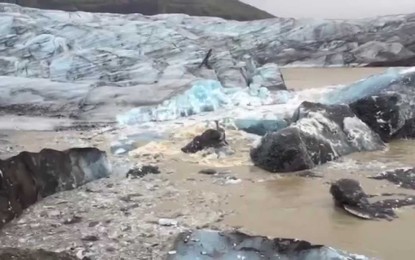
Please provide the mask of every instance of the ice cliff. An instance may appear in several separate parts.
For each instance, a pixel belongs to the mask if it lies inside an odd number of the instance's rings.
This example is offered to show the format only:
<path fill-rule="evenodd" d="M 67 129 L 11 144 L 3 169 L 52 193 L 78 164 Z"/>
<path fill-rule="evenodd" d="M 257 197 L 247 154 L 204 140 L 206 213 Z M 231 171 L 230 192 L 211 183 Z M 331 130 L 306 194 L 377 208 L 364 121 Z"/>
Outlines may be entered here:
<path fill-rule="evenodd" d="M 174 108 L 168 117 L 173 119 L 177 115 L 195 113 L 215 108 L 223 104 L 238 105 L 266 104 L 279 101 L 271 99 L 273 90 L 284 90 L 285 86 L 277 65 L 346 66 L 352 64 L 363 65 L 384 62 L 406 62 L 414 57 L 412 39 L 408 36 L 415 28 L 413 15 L 382 17 L 374 19 L 346 21 L 322 20 L 300 20 L 281 18 L 245 22 L 227 21 L 220 18 L 196 17 L 179 14 L 167 14 L 152 16 L 133 14 L 128 15 L 54 11 L 25 8 L 9 4 L 0 4 L 0 78 L 1 90 L 0 105 L 2 111 L 29 114 L 40 113 L 51 116 L 70 116 L 76 118 L 96 118 L 113 120 L 119 114 L 123 115 L 131 109 L 138 107 L 151 107 L 157 110 Z M 206 94 L 213 85 L 216 92 L 207 94 L 208 99 L 197 104 L 190 100 L 188 94 L 197 89 Z M 198 67 L 210 49 L 214 50 L 207 66 Z M 152 111 L 148 118 L 157 118 Z M 187 100 L 178 107 L 173 104 Z M 206 82 L 202 91 L 201 82 Z"/>

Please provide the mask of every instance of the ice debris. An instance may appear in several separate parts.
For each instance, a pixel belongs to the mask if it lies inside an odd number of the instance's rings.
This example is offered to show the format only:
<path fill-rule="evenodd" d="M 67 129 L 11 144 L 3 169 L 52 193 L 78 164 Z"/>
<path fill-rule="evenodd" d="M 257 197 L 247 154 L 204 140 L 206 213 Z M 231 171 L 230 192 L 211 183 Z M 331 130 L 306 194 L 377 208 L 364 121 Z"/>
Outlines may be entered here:
<path fill-rule="evenodd" d="M 191 88 L 187 90 L 182 94 L 175 96 L 159 105 L 138 107 L 131 110 L 124 114 L 118 116 L 117 121 L 123 125 L 129 125 L 152 121 L 160 121 L 173 120 L 181 117 L 185 117 L 206 112 L 216 111 L 221 108 L 229 109 L 235 107 L 253 107 L 273 104 L 276 103 L 285 103 L 292 96 L 290 92 L 284 90 L 273 92 L 264 87 L 260 87 L 256 84 L 251 84 L 251 86 L 246 88 L 224 88 L 220 82 L 215 80 L 198 80 L 193 83 Z"/>

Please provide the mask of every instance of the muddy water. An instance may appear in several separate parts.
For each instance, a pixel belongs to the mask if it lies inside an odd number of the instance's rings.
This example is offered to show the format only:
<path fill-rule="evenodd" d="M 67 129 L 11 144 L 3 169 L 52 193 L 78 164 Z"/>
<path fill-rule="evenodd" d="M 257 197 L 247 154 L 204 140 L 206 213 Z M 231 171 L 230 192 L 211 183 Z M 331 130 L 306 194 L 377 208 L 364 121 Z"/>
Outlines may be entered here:
<path fill-rule="evenodd" d="M 333 207 L 333 203 L 329 190 L 329 182 L 341 178 L 354 178 L 359 180 L 367 193 L 374 194 L 389 192 L 415 194 L 410 191 L 398 188 L 386 182 L 370 180 L 365 177 L 394 167 L 414 165 L 411 161 L 415 152 L 415 141 L 391 143 L 389 150 L 347 156 L 339 161 L 316 168 L 312 171 L 324 178 L 304 178 L 286 175 L 274 175 L 260 170 L 251 166 L 241 166 L 222 169 L 230 171 L 232 175 L 242 179 L 241 183 L 222 186 L 214 184 L 215 177 L 197 174 L 198 170 L 205 168 L 194 164 L 172 163 L 168 165 L 176 170 L 176 174 L 171 176 L 176 180 L 188 180 L 181 184 L 188 189 L 202 189 L 220 194 L 226 199 L 226 203 L 211 204 L 211 210 L 233 211 L 231 215 L 226 215 L 224 222 L 228 225 L 256 234 L 278 237 L 299 238 L 374 257 L 382 259 L 413 259 L 415 252 L 413 245 L 413 238 L 415 210 L 408 208 L 400 209 L 399 218 L 391 222 L 383 221 L 368 221 L 356 219 Z M 393 164 L 388 163 L 394 158 Z"/>
<path fill-rule="evenodd" d="M 383 68 L 317 68 L 285 68 L 281 70 L 288 88 L 297 90 L 300 89 L 304 89 L 320 87 L 324 87 L 330 85 L 349 84 L 364 78 L 370 75 L 381 73 L 386 70 Z"/>
<path fill-rule="evenodd" d="M 245 140 L 242 134 L 228 132 L 230 144 L 236 149 L 236 155 L 228 159 L 220 160 L 201 158 L 184 155 L 176 151 L 192 136 L 176 133 L 169 142 L 150 146 L 142 153 L 159 152 L 165 154 L 159 164 L 163 169 L 173 169 L 175 174 L 169 174 L 168 178 L 179 187 L 188 190 L 213 192 L 221 196 L 222 200 L 216 201 L 205 198 L 207 205 L 206 214 L 216 211 L 227 212 L 222 222 L 229 227 L 238 227 L 250 233 L 278 237 L 297 238 L 383 259 L 413 259 L 415 252 L 413 241 L 415 210 L 408 208 L 399 211 L 399 218 L 391 222 L 383 221 L 366 221 L 353 218 L 334 208 L 329 189 L 328 182 L 345 177 L 357 178 L 361 182 L 363 187 L 369 194 L 377 194 L 386 192 L 413 193 L 383 181 L 368 180 L 366 176 L 391 168 L 405 166 L 415 166 L 413 159 L 415 152 L 415 141 L 398 141 L 393 143 L 384 151 L 353 154 L 312 170 L 324 178 L 303 178 L 287 175 L 276 175 L 265 172 L 252 166 L 247 155 L 251 141 Z M 91 142 L 102 149 L 109 151 L 109 144 L 116 133 L 97 135 L 90 133 L 63 132 L 3 131 L 8 136 L 8 140 L 18 151 L 25 150 L 37 151 L 46 146 L 51 148 L 64 149 L 73 146 L 83 146 Z M 283 73 L 288 87 L 295 89 L 313 88 L 352 82 L 371 74 L 383 71 L 383 69 L 284 69 Z M 219 166 L 242 181 L 238 183 L 222 185 L 217 177 L 198 174 L 198 170 Z M 159 208 L 180 207 L 180 201 L 173 205 L 170 201 L 165 203 L 161 202 L 154 209 L 155 214 Z M 144 159 L 131 154 L 130 161 L 140 161 Z M 194 201 L 195 206 L 200 203 L 199 198 Z"/>

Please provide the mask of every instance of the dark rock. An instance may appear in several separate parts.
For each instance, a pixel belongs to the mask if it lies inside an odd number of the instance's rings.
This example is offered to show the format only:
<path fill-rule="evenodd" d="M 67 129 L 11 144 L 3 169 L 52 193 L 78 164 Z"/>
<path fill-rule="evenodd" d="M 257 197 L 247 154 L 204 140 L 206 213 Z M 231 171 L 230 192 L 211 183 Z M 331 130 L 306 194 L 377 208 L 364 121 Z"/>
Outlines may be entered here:
<path fill-rule="evenodd" d="M 396 169 L 391 171 L 387 171 L 379 174 L 377 176 L 369 177 L 369 178 L 377 180 L 387 180 L 403 188 L 410 189 L 415 189 L 415 168 L 411 168 L 407 169 Z"/>
<path fill-rule="evenodd" d="M 95 242 L 99 240 L 99 237 L 98 237 L 94 235 L 88 235 L 83 237 L 82 236 L 81 240 L 91 242 Z"/>
<path fill-rule="evenodd" d="M 36 202 L 40 199 L 60 191 L 70 190 L 82 185 L 93 180 L 109 176 L 111 168 L 105 153 L 95 148 L 75 148 L 64 151 L 60 151 L 49 149 L 44 149 L 38 153 L 24 152 L 5 160 L 0 160 L 0 228 L 7 222 L 21 214 L 23 210 Z"/>
<path fill-rule="evenodd" d="M 373 96 L 361 99 L 357 101 L 350 104 L 350 107 L 357 116 L 364 122 L 375 132 L 379 134 L 383 141 L 388 142 L 397 130 L 401 128 L 403 123 L 400 119 L 400 109 L 399 105 L 400 101 L 400 96 L 396 94 L 386 94 L 388 95 L 377 96 Z"/>
<path fill-rule="evenodd" d="M 226 139 L 225 137 L 225 133 L 223 129 L 218 127 L 218 129 L 209 129 L 202 133 L 202 135 L 196 136 L 192 141 L 182 148 L 180 149 L 185 153 L 195 153 L 203 150 L 207 148 L 219 148 L 224 146 L 227 145 Z"/>
<path fill-rule="evenodd" d="M 345 87 L 330 92 L 325 99 L 325 102 L 332 104 L 344 103 L 349 104 L 354 113 L 374 131 L 379 134 L 382 140 L 386 142 L 396 138 L 410 138 L 414 137 L 415 105 L 413 101 L 415 97 L 415 71 L 411 69 L 407 70 L 389 69 L 384 73 L 372 76 Z"/>
<path fill-rule="evenodd" d="M 0 248 L 0 259 L 3 260 L 76 260 L 78 259 L 74 256 L 70 255 L 66 253 L 58 253 L 42 250 L 44 249 L 39 249 L 33 250 L 29 249 L 11 248 Z"/>
<path fill-rule="evenodd" d="M 89 227 L 94 227 L 98 225 L 99 225 L 99 221 L 93 221 L 89 223 L 88 226 Z"/>
<path fill-rule="evenodd" d="M 169 260 L 194 259 L 198 259 L 202 257 L 207 260 L 212 259 L 221 259 L 225 260 L 238 259 L 260 260 L 265 259 L 273 260 L 282 259 L 327 259 L 329 253 L 331 259 L 339 258 L 355 259 L 368 259 L 363 257 L 359 258 L 355 256 L 320 245 L 314 245 L 306 241 L 293 239 L 278 238 L 272 239 L 262 236 L 251 236 L 247 234 L 236 231 L 226 232 L 221 232 L 209 230 L 197 230 L 192 232 L 182 232 L 175 240 L 174 245 L 167 258 Z"/>
<path fill-rule="evenodd" d="M 411 139 L 415 138 L 415 118 L 411 118 L 411 119 L 406 120 L 404 125 L 397 131 L 394 133 L 393 138 L 394 139 Z"/>
<path fill-rule="evenodd" d="M 380 200 L 374 203 L 370 203 L 368 199 L 370 197 L 376 197 L 367 195 L 363 190 L 358 181 L 350 179 L 340 179 L 331 185 L 330 190 L 336 205 L 336 206 L 340 207 L 353 216 L 364 219 L 384 219 L 391 220 L 397 217 L 394 211 L 395 208 L 398 208 L 411 205 L 415 205 L 415 200 L 413 196 L 406 196 L 402 199 L 396 199 Z"/>
<path fill-rule="evenodd" d="M 262 139 L 259 145 L 251 150 L 251 158 L 256 166 L 271 172 L 290 172 L 310 169 L 318 165 L 334 160 L 340 156 L 359 151 L 368 151 L 381 149 L 385 146 L 379 136 L 360 120 L 353 113 L 347 105 L 324 105 L 319 103 L 303 102 L 296 111 L 293 116 L 291 125 L 277 132 L 266 134 Z"/>
<path fill-rule="evenodd" d="M 134 167 L 134 168 L 129 170 L 127 173 L 126 177 L 139 178 L 141 178 L 149 174 L 159 174 L 161 173 L 158 166 L 147 165 L 143 165 L 143 166 Z"/>
<path fill-rule="evenodd" d="M 218 173 L 217 170 L 213 169 L 202 169 L 204 170 L 200 170 L 199 173 L 201 174 L 210 175 L 214 175 Z"/>

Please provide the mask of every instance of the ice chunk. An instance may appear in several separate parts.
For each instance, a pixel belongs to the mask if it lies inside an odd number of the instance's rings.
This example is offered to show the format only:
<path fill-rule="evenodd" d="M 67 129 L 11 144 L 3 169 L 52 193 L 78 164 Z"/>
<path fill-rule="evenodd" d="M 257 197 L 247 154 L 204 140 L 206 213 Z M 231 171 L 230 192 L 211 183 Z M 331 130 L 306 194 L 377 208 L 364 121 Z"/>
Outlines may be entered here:
<path fill-rule="evenodd" d="M 321 101 L 322 103 L 331 104 L 339 104 L 344 103 L 348 104 L 362 98 L 367 97 L 378 94 L 394 84 L 403 81 L 406 76 L 413 72 L 410 70 L 404 71 L 397 68 L 390 68 L 383 73 L 371 76 L 365 79 L 363 79 L 345 87 L 335 89 L 324 96 Z"/>
<path fill-rule="evenodd" d="M 368 258 L 362 255 L 352 254 L 326 246 L 318 245 L 314 245 L 306 241 L 291 239 L 279 238 L 271 239 L 261 236 L 252 236 L 239 232 L 223 232 L 208 230 L 196 230 L 192 232 L 183 232 L 176 238 L 173 249 L 175 253 L 168 256 L 168 260 L 220 259 L 227 260 L 240 259 L 253 260 L 268 259 L 272 260 L 281 259 L 306 259 L 311 260 L 318 259 L 322 260 L 337 259 L 363 260 Z"/>
<path fill-rule="evenodd" d="M 153 106 L 137 107 L 124 114 L 117 117 L 119 124 L 132 124 L 153 121 L 166 121 L 197 114 L 204 112 L 208 112 L 217 110 L 221 108 L 229 108 L 240 106 L 244 107 L 249 106 L 260 106 L 275 103 L 284 103 L 291 98 L 291 93 L 287 91 L 280 91 L 272 94 L 268 89 L 256 86 L 249 88 L 224 88 L 219 81 L 213 80 L 198 80 L 193 83 L 192 87 L 183 93 L 163 102 L 161 105 Z"/>
<path fill-rule="evenodd" d="M 288 126 L 288 122 L 286 120 L 282 119 L 253 119 L 255 118 L 250 119 L 246 118 L 247 119 L 237 119 L 233 122 L 238 128 L 239 129 L 249 133 L 263 136 L 264 135 L 268 132 L 272 132 L 277 131 L 287 126 Z"/>
<path fill-rule="evenodd" d="M 264 87 L 268 89 L 277 89 L 286 90 L 286 86 L 284 82 L 283 77 L 278 67 L 278 65 L 269 63 L 270 64 L 266 64 L 261 67 L 257 68 L 253 77 L 252 76 L 252 81 L 251 85 L 256 84 L 262 87 Z"/>

